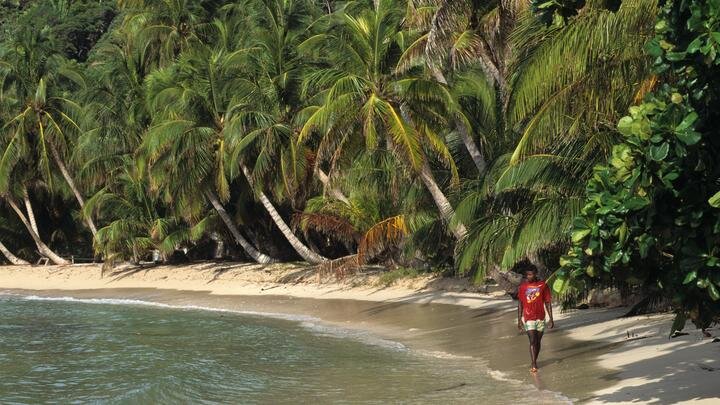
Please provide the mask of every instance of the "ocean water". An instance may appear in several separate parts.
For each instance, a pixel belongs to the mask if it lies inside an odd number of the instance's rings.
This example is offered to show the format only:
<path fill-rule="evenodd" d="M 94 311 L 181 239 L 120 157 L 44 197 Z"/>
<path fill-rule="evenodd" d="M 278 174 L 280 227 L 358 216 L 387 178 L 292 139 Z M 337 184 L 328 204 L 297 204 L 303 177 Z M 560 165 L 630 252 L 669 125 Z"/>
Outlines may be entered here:
<path fill-rule="evenodd" d="M 505 378 L 485 368 L 479 359 L 458 357 L 443 353 L 416 352 L 398 343 L 363 333 L 324 325 L 309 317 L 223 311 L 189 306 L 179 307 L 133 300 L 53 298 L 31 296 L 1 295 L 0 300 L 0 403 L 95 403 L 128 404 L 229 403 L 237 404 L 334 403 L 514 403 L 531 399 L 548 403 L 561 402 L 562 398 L 547 392 L 532 392 L 534 388 Z"/>

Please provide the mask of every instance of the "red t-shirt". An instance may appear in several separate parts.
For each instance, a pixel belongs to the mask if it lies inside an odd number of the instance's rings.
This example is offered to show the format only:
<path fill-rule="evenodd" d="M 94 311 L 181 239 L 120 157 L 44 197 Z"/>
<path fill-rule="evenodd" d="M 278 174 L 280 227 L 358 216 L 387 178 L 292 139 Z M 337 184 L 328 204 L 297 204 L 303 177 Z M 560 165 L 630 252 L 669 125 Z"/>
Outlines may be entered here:
<path fill-rule="evenodd" d="M 523 317 L 525 321 L 541 320 L 545 320 L 545 311 L 544 304 L 551 302 L 551 296 L 550 289 L 544 281 L 536 281 L 534 282 L 525 282 L 521 284 L 518 290 L 518 299 L 521 300 L 523 309 Z"/>

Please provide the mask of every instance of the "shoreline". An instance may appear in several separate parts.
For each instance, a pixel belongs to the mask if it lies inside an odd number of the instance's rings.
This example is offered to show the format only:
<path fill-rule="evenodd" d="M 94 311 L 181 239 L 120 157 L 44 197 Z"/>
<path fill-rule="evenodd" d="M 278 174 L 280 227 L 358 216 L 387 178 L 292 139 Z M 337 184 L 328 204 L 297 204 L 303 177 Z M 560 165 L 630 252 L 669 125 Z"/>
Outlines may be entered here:
<path fill-rule="evenodd" d="M 240 308 L 258 311 L 312 316 L 330 324 L 351 329 L 368 331 L 381 337 L 393 339 L 409 346 L 487 361 L 489 369 L 500 371 L 500 376 L 561 393 L 581 402 L 596 403 L 637 403 L 716 402 L 720 394 L 714 385 L 720 370 L 720 343 L 713 343 L 691 327 L 686 329 L 687 335 L 674 339 L 667 338 L 672 316 L 665 314 L 617 319 L 623 310 L 591 309 L 556 315 L 558 327 L 545 339 L 540 363 L 543 381 L 533 380 L 526 371 L 525 339 L 514 328 L 514 303 L 497 292 L 484 294 L 470 291 L 472 286 L 459 282 L 427 276 L 398 282 L 390 286 L 377 286 L 378 276 L 361 274 L 341 281 L 318 281 L 310 267 L 288 264 L 266 266 L 224 263 L 201 263 L 176 266 L 161 266 L 142 269 L 121 267 L 100 279 L 100 266 L 88 265 L 34 267 L 26 266 L 0 267 L 0 289 L 33 292 L 48 296 L 148 299 L 152 301 L 204 305 L 215 308 Z M 480 345 L 483 336 L 496 345 Z"/>

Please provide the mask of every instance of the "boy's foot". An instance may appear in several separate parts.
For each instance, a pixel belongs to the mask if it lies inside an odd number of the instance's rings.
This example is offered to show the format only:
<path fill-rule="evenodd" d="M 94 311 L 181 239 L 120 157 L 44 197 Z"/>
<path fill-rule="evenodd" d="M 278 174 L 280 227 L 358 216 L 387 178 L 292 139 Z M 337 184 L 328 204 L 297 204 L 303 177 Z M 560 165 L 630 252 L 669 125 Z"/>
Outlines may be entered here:
<path fill-rule="evenodd" d="M 536 367 L 531 367 L 530 372 L 532 373 L 536 373 L 538 370 L 538 368 Z"/>

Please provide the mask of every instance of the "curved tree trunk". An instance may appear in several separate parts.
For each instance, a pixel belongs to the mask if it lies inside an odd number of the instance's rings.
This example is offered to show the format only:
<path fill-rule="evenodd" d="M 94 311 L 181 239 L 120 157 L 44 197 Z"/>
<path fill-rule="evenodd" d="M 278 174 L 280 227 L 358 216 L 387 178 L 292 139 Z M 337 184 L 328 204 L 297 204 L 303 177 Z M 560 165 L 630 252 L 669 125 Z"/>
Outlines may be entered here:
<path fill-rule="evenodd" d="M 489 268 L 486 274 L 489 276 L 508 294 L 512 296 L 516 296 L 519 285 L 522 283 L 522 276 L 516 273 L 509 271 L 501 272 L 498 265 L 494 265 Z"/>
<path fill-rule="evenodd" d="M 487 164 L 483 155 L 473 138 L 470 130 L 462 119 L 454 118 L 454 124 L 461 136 L 462 140 L 476 167 L 480 175 L 484 174 L 487 168 Z M 449 84 L 441 71 L 435 67 L 431 67 L 432 74 L 438 82 L 444 85 Z"/>
<path fill-rule="evenodd" d="M 90 215 L 85 215 L 84 211 L 85 203 L 84 199 L 68 170 L 55 147 L 51 144 L 50 149 L 55 161 L 61 172 L 66 182 L 71 189 L 79 204 L 81 209 L 81 215 L 84 217 L 86 224 L 90 230 L 94 239 L 97 235 L 97 229 Z"/>
<path fill-rule="evenodd" d="M 258 196 L 262 204 L 271 217 L 273 221 L 280 230 L 284 237 L 286 238 L 293 248 L 303 259 L 312 264 L 317 264 L 326 261 L 326 258 L 314 252 L 306 246 L 297 238 L 276 209 L 272 203 L 262 191 L 259 191 Z M 253 181 L 250 172 L 247 167 L 243 164 L 241 168 L 245 177 L 252 187 Z"/>
<path fill-rule="evenodd" d="M 0 243 L 0 254 L 1 252 L 11 264 L 16 265 L 29 265 L 30 263 L 16 256 L 1 242 Z"/>
<path fill-rule="evenodd" d="M 223 206 L 215 192 L 209 191 L 206 194 L 213 207 L 233 236 L 235 240 L 243 249 L 247 254 L 257 262 L 263 264 L 273 263 L 275 260 L 254 248 L 250 242 L 249 242 L 240 234 L 239 230 Z"/>
<path fill-rule="evenodd" d="M 433 174 L 427 162 L 424 162 L 419 174 L 421 179 L 430 193 L 443 218 L 448 225 L 450 224 L 454 215 L 454 210 L 449 201 L 435 181 Z M 467 229 L 461 222 L 450 228 L 457 241 L 463 240 L 467 235 Z"/>
<path fill-rule="evenodd" d="M 27 188 L 23 187 L 23 198 L 27 215 L 27 219 L 31 226 L 33 231 L 38 235 L 40 234 L 36 221 L 33 208 L 30 201 L 29 194 Z"/>
<path fill-rule="evenodd" d="M 330 179 L 328 175 L 323 172 L 320 168 L 316 168 L 315 172 L 316 172 L 318 178 L 323 185 L 327 193 L 332 197 L 349 205 L 349 199 L 338 189 L 334 187 L 330 184 Z"/>
<path fill-rule="evenodd" d="M 454 209 L 449 201 L 435 180 L 433 174 L 427 161 L 424 161 L 418 174 L 426 188 L 430 193 L 436 205 L 440 212 L 441 216 L 458 242 L 462 240 L 467 236 L 467 228 L 461 223 L 451 226 L 452 220 L 455 213 Z M 391 137 L 386 137 L 387 149 L 395 153 L 395 144 Z M 401 105 L 401 112 L 404 118 L 408 123 L 410 121 Z"/>
<path fill-rule="evenodd" d="M 19 207 L 12 199 L 8 198 L 8 202 L 28 231 L 35 243 L 40 254 L 46 257 L 55 264 L 62 265 L 69 264 L 69 262 L 61 257 L 49 248 L 42 240 L 22 211 Z M 28 212 L 32 213 L 32 207 L 28 198 L 25 198 L 25 205 L 29 208 Z"/>

